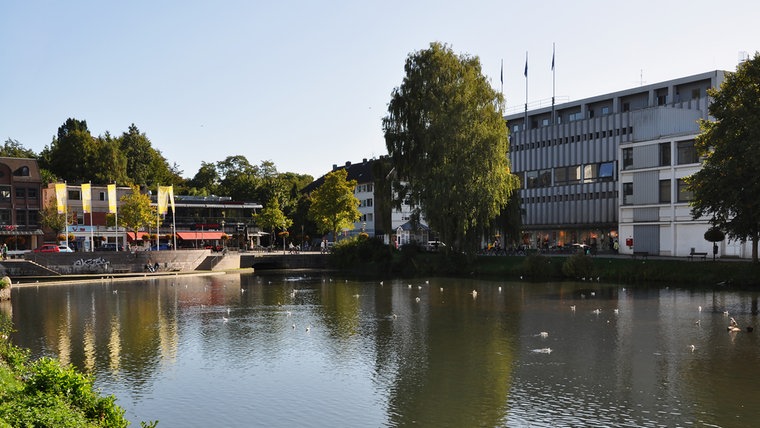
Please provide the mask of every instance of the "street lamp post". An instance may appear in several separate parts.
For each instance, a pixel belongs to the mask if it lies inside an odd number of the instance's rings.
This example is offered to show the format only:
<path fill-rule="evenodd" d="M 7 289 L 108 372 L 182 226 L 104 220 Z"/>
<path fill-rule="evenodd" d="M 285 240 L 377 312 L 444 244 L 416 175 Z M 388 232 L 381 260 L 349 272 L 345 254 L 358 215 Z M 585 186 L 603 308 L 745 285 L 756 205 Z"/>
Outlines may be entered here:
<path fill-rule="evenodd" d="M 222 243 L 223 251 L 225 248 L 225 239 L 223 238 L 226 233 L 225 232 L 225 222 L 223 219 L 221 222 L 222 234 L 222 236 L 221 241 L 222 239 Z"/>

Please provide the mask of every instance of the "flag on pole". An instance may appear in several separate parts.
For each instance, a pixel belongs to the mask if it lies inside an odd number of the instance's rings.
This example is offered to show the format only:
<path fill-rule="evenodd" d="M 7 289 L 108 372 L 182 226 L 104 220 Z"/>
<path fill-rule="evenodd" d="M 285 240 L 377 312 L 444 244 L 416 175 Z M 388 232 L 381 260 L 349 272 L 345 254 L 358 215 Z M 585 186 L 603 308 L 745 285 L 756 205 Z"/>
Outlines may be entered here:
<path fill-rule="evenodd" d="M 173 186 L 158 186 L 158 196 L 157 200 L 158 210 L 158 214 L 166 214 L 168 210 L 168 205 L 171 204 L 172 211 L 174 214 L 174 205 Z"/>
<path fill-rule="evenodd" d="M 528 75 L 528 52 L 526 52 L 526 58 L 524 71 L 524 75 L 527 79 Z"/>
<path fill-rule="evenodd" d="M 502 86 L 503 84 L 503 58 L 501 61 L 500 79 Z"/>
<path fill-rule="evenodd" d="M 551 66 L 551 70 L 554 71 L 555 67 L 555 54 L 554 47 L 553 45 L 553 50 Z"/>
<path fill-rule="evenodd" d="M 117 203 L 116 196 L 117 198 L 116 188 L 116 184 L 108 184 L 107 187 L 108 197 L 108 201 L 109 213 L 115 214 L 117 211 Z"/>
<path fill-rule="evenodd" d="M 91 185 L 92 184 L 88 183 L 81 184 L 81 189 L 82 207 L 83 213 L 91 213 Z"/>
<path fill-rule="evenodd" d="M 63 214 L 66 212 L 67 202 L 67 188 L 66 183 L 56 183 L 55 188 L 57 203 L 57 210 L 58 214 Z"/>

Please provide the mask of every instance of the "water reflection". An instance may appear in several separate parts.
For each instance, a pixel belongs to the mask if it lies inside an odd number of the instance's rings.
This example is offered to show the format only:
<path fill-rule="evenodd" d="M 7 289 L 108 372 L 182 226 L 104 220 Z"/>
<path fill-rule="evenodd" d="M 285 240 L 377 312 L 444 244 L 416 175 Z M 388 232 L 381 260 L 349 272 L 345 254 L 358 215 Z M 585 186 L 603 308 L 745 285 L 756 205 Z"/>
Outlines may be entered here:
<path fill-rule="evenodd" d="M 477 426 L 645 426 L 686 425 L 743 426 L 756 417 L 754 380 L 760 375 L 757 333 L 729 333 L 725 330 L 731 315 L 744 327 L 756 324 L 758 294 L 642 288 L 632 289 L 595 283 L 527 284 L 454 279 L 355 281 L 314 274 L 280 274 L 171 278 L 72 286 L 31 286 L 14 289 L 12 307 L 0 306 L 0 310 L 11 311 L 17 331 L 12 340 L 39 355 L 51 355 L 96 375 L 98 388 L 116 395 L 131 421 L 159 419 L 162 426 Z"/>

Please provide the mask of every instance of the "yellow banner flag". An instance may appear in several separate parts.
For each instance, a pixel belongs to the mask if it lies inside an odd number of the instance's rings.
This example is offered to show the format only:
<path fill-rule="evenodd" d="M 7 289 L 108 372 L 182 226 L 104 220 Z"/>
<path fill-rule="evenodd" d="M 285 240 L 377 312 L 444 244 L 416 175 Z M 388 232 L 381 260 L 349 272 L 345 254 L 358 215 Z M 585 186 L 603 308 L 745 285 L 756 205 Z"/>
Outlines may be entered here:
<path fill-rule="evenodd" d="M 117 211 L 117 201 L 116 184 L 108 184 L 107 187 L 108 199 L 109 213 L 115 214 Z"/>
<path fill-rule="evenodd" d="M 157 204 L 158 208 L 158 214 L 162 215 L 167 213 L 167 209 L 169 192 L 172 186 L 158 186 Z"/>
<path fill-rule="evenodd" d="M 81 184 L 81 189 L 82 207 L 83 213 L 91 213 L 91 185 L 92 184 L 88 183 Z"/>
<path fill-rule="evenodd" d="M 66 212 L 67 202 L 67 188 L 66 183 L 56 183 L 55 188 L 57 204 L 57 210 L 58 214 L 63 214 Z"/>
<path fill-rule="evenodd" d="M 169 197 L 170 205 L 173 215 L 175 212 L 175 204 L 173 192 L 173 185 L 171 186 L 169 186 Z"/>

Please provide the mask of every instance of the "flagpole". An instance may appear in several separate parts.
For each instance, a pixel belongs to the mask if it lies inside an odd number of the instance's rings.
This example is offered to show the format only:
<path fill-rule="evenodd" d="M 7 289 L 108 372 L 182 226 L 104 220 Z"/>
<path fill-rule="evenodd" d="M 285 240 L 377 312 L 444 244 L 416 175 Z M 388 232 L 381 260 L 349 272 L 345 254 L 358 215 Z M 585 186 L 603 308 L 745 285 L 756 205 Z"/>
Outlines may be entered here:
<path fill-rule="evenodd" d="M 94 227 L 92 213 L 92 192 L 91 181 L 89 182 L 90 186 L 90 199 L 89 203 L 90 225 L 90 252 L 94 251 Z"/>
<path fill-rule="evenodd" d="M 115 226 L 115 240 L 116 244 L 115 251 L 119 252 L 118 251 L 119 245 L 118 246 L 119 239 L 118 214 L 118 206 L 115 202 L 114 204 Z M 116 190 L 114 187 L 114 196 L 116 196 Z M 114 181 L 114 185 L 116 184 Z"/>
<path fill-rule="evenodd" d="M 65 203 L 64 207 L 65 223 L 65 243 L 67 247 L 69 246 L 68 233 L 69 235 L 68 224 L 68 195 L 66 195 Z M 67 187 L 67 181 L 63 181 L 65 186 L 64 188 L 66 193 L 68 192 Z"/>
<path fill-rule="evenodd" d="M 157 231 L 156 236 L 157 234 L 156 247 L 156 251 L 160 251 L 160 200 L 161 196 L 160 183 L 158 183 L 157 186 Z"/>
<path fill-rule="evenodd" d="M 556 124 L 555 113 L 555 86 L 556 88 L 555 79 L 555 43 L 553 43 L 553 47 L 552 62 L 551 66 L 552 70 L 552 81 L 553 85 L 552 94 L 552 124 Z"/>
<path fill-rule="evenodd" d="M 524 73 L 525 79 L 525 112 L 524 125 L 524 129 L 529 129 L 528 122 L 528 112 L 527 114 L 528 108 L 528 51 L 526 51 L 526 57 Z"/>

